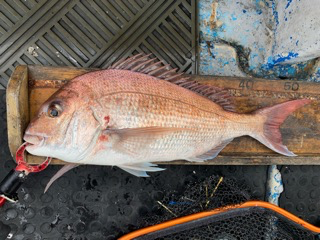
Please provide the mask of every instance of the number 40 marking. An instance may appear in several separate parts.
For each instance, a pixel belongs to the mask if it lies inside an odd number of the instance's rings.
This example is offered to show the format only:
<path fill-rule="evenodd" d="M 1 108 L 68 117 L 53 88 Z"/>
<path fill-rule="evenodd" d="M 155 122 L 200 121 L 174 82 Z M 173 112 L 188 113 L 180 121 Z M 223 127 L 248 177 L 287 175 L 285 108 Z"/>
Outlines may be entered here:
<path fill-rule="evenodd" d="M 253 83 L 255 83 L 251 80 L 241 80 L 239 86 L 240 88 L 245 89 L 252 89 L 253 87 Z"/>

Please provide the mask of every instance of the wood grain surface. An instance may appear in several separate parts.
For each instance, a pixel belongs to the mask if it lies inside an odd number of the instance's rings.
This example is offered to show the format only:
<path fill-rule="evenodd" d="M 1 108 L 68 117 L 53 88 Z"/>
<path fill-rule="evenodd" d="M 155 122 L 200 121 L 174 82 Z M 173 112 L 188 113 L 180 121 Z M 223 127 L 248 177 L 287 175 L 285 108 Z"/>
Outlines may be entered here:
<path fill-rule="evenodd" d="M 28 87 L 28 71 L 27 66 L 18 66 L 15 70 L 11 77 L 7 87 L 6 97 L 7 111 L 7 124 L 9 147 L 12 157 L 22 143 L 23 133 L 29 122 L 29 118 L 30 114 L 29 112 Z"/>
<path fill-rule="evenodd" d="M 249 137 L 242 137 L 234 139 L 215 159 L 201 163 L 208 165 L 234 165 L 241 164 L 245 165 L 270 164 L 320 164 L 320 125 L 318 124 L 320 119 L 319 107 L 320 89 L 320 84 L 307 82 L 283 80 L 271 80 L 250 78 L 219 77 L 194 75 L 190 77 L 204 84 L 226 88 L 233 97 L 237 111 L 241 113 L 248 113 L 260 108 L 273 105 L 279 103 L 292 99 L 306 98 L 314 100 L 311 104 L 303 107 L 292 114 L 287 119 L 281 126 L 281 130 L 283 137 L 283 142 L 287 145 L 289 149 L 298 155 L 298 157 L 285 157 L 273 152 L 255 140 Z M 18 66 L 11 78 L 7 89 L 8 105 L 8 130 L 10 151 L 14 152 L 21 143 L 21 137 L 28 121 L 32 118 L 42 103 L 69 80 L 77 76 L 98 69 L 83 69 L 68 67 L 53 67 L 31 66 Z M 28 163 L 40 163 L 43 158 L 28 155 Z M 181 161 L 169 162 L 172 164 L 200 164 Z M 53 164 L 63 164 L 63 162 L 55 159 Z M 26 83 L 28 79 L 28 92 Z"/>

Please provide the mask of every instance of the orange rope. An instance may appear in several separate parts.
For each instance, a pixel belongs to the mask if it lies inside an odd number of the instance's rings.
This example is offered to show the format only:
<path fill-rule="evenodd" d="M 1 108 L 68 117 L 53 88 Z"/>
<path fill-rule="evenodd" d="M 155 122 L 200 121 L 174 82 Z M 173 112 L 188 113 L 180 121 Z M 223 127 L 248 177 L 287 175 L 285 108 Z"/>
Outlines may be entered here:
<path fill-rule="evenodd" d="M 137 230 L 124 236 L 119 238 L 119 240 L 128 240 L 154 232 L 171 227 L 176 225 L 181 224 L 206 217 L 218 214 L 232 210 L 237 208 L 260 207 L 270 209 L 284 216 L 311 231 L 316 233 L 320 233 L 320 228 L 308 223 L 285 210 L 277 206 L 267 202 L 259 201 L 249 201 L 245 203 L 237 205 L 233 205 L 209 211 L 202 212 L 186 216 L 171 220 L 152 226 Z"/>

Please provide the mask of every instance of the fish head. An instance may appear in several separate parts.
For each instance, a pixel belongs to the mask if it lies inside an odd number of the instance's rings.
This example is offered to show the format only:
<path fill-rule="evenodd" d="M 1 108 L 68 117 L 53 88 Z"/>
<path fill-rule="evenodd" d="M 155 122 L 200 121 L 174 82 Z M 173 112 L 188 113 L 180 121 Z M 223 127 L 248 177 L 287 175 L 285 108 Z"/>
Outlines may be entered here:
<path fill-rule="evenodd" d="M 88 105 L 77 93 L 73 90 L 62 89 L 47 100 L 40 108 L 36 115 L 29 124 L 24 135 L 24 140 L 29 143 L 26 149 L 30 154 L 41 156 L 48 156 L 70 162 L 77 162 L 82 154 L 83 155 L 95 134 L 94 134 L 97 128 L 96 122 L 86 109 Z"/>

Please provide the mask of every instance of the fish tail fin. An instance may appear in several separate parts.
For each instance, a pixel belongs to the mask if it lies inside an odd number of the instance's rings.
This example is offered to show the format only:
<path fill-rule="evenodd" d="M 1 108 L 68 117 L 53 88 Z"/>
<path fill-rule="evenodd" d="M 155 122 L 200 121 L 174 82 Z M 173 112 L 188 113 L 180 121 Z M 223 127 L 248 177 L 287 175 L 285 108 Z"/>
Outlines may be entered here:
<path fill-rule="evenodd" d="M 280 154 L 287 156 L 297 156 L 293 152 L 289 151 L 287 147 L 282 143 L 282 138 L 280 130 L 280 126 L 290 114 L 299 108 L 311 102 L 311 100 L 305 99 L 301 99 L 297 100 L 294 100 L 282 103 L 274 106 L 261 109 L 258 110 L 253 113 L 254 115 L 258 115 L 257 117 L 264 119 L 262 129 L 259 125 L 259 131 L 249 135 L 251 136 L 272 150 Z"/>

